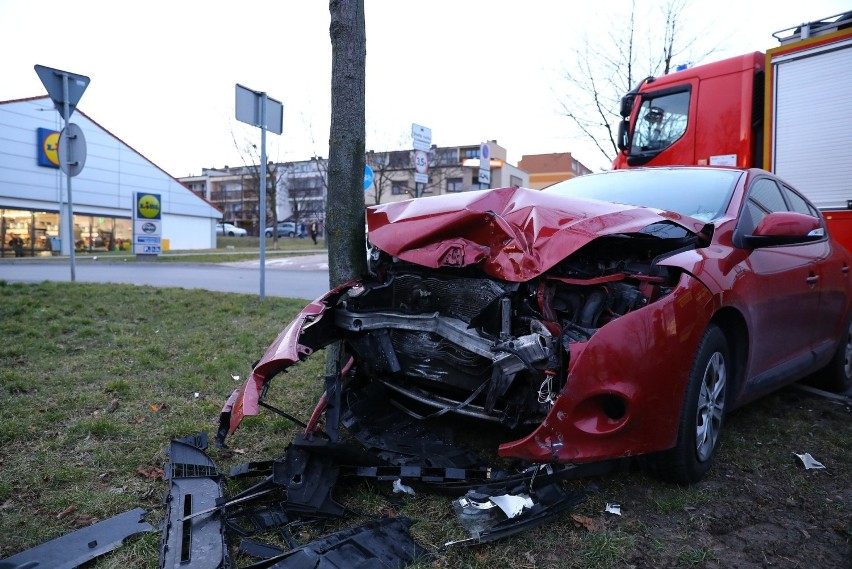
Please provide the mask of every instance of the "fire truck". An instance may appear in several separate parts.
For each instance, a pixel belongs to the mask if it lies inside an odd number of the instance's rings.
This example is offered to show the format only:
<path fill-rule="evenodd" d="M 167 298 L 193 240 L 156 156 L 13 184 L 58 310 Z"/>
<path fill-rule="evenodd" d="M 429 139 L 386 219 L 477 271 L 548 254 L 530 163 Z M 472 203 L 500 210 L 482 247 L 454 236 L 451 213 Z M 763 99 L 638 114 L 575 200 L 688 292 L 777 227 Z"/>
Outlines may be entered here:
<path fill-rule="evenodd" d="M 672 165 L 712 165 L 762 168 L 776 174 L 804 194 L 823 212 L 830 233 L 852 252 L 852 107 L 852 63 L 852 11 L 782 30 L 773 34 L 780 46 L 678 71 L 665 76 L 646 78 L 622 98 L 620 112 L 623 119 L 619 127 L 618 144 L 620 151 L 613 163 L 613 168 Z"/>

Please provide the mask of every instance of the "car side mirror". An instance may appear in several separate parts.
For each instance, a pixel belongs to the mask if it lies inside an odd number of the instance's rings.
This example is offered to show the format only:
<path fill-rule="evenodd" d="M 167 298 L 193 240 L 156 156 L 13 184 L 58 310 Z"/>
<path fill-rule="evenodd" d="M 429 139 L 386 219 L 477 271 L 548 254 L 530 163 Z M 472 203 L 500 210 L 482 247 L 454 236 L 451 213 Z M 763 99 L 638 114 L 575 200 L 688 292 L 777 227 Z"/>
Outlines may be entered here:
<path fill-rule="evenodd" d="M 772 246 L 805 243 L 819 240 L 825 238 L 825 231 L 820 219 L 809 215 L 795 212 L 774 212 L 765 216 L 756 227 L 752 235 L 746 235 L 743 239 L 744 246 L 751 249 Z"/>

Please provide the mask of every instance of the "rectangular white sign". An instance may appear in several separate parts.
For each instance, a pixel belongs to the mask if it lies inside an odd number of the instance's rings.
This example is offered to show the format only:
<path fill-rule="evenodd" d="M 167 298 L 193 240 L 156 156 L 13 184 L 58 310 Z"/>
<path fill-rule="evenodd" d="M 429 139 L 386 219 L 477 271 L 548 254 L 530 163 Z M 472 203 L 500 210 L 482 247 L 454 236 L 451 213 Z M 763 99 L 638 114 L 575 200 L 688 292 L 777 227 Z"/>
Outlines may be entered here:
<path fill-rule="evenodd" d="M 412 123 L 412 130 L 413 148 L 416 150 L 422 150 L 427 151 L 431 149 L 432 132 L 430 128 Z"/>

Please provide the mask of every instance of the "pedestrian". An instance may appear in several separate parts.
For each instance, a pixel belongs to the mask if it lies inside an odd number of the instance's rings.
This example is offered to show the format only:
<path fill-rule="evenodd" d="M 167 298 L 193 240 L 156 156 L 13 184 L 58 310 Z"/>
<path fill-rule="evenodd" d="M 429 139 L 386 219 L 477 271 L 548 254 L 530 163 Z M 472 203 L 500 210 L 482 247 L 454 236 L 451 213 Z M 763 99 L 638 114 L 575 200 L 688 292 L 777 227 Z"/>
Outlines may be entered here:
<path fill-rule="evenodd" d="M 317 244 L 318 226 L 317 222 L 313 221 L 310 226 L 310 235 L 315 245 Z"/>
<path fill-rule="evenodd" d="M 14 251 L 15 257 L 23 257 L 23 252 L 24 242 L 22 238 L 15 234 L 13 234 L 9 241 L 9 245 Z"/>

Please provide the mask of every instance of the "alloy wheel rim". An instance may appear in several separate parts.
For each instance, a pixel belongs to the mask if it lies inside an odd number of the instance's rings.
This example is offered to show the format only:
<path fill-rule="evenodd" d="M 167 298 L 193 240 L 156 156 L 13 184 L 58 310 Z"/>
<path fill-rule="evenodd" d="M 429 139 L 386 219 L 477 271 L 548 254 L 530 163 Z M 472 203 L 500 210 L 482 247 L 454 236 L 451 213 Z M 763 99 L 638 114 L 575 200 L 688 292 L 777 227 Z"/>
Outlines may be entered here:
<path fill-rule="evenodd" d="M 705 368 L 701 383 L 696 414 L 696 453 L 700 462 L 706 461 L 711 455 L 720 434 L 725 401 L 726 371 L 724 357 L 720 352 L 715 352 L 710 358 Z"/>

